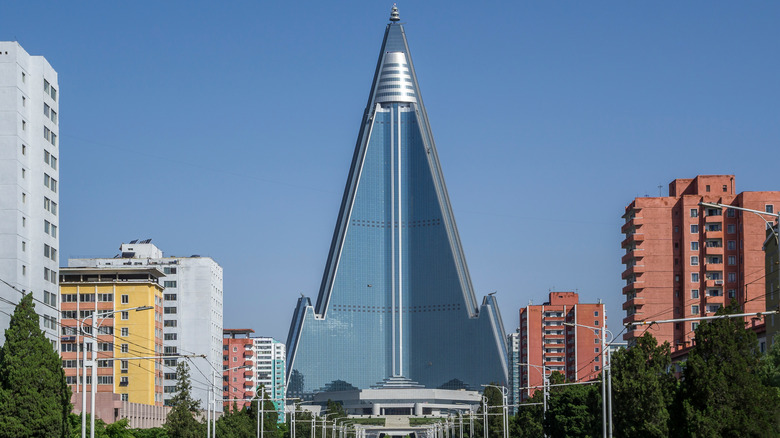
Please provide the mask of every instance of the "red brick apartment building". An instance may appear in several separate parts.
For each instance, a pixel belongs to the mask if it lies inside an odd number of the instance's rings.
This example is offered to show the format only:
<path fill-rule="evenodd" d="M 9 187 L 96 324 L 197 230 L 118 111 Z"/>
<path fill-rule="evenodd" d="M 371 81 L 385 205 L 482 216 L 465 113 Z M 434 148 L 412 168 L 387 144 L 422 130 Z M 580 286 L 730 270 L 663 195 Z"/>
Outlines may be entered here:
<path fill-rule="evenodd" d="M 254 340 L 249 336 L 255 331 L 251 329 L 223 329 L 223 401 L 225 408 L 232 408 L 235 403 L 239 409 L 249 405 L 251 400 L 255 395 L 254 367 L 255 363 Z M 246 368 L 237 368 L 245 365 Z"/>
<path fill-rule="evenodd" d="M 553 371 L 560 371 L 569 381 L 587 381 L 597 378 L 602 369 L 601 356 L 601 334 L 606 322 L 605 309 L 603 304 L 580 304 L 577 292 L 549 292 L 549 301 L 541 305 L 530 305 L 519 310 L 520 330 L 520 348 L 517 365 L 520 376 L 519 386 L 523 388 L 543 386 L 542 365 Z M 533 389 L 522 390 L 520 400 L 524 400 L 533 394 Z M 595 328 L 567 326 L 563 323 L 578 324 Z M 535 366 L 526 366 L 522 364 L 530 364 Z"/>
<path fill-rule="evenodd" d="M 621 262 L 626 265 L 621 277 L 627 282 L 622 291 L 625 296 L 623 307 L 626 313 L 623 323 L 651 320 L 711 316 L 721 307 L 735 300 L 748 312 L 765 311 L 765 270 L 762 246 L 766 238 L 766 224 L 757 214 L 731 209 L 724 210 L 699 206 L 700 202 L 718 203 L 762 211 L 775 211 L 780 205 L 780 191 L 769 191 L 736 193 L 734 175 L 700 175 L 692 179 L 676 179 L 669 184 L 669 196 L 636 198 L 625 208 L 622 246 L 626 250 Z M 667 341 L 675 348 L 682 348 L 691 343 L 697 323 L 690 321 L 635 327 L 624 334 L 624 339 L 630 342 L 648 330 L 661 342 Z"/>

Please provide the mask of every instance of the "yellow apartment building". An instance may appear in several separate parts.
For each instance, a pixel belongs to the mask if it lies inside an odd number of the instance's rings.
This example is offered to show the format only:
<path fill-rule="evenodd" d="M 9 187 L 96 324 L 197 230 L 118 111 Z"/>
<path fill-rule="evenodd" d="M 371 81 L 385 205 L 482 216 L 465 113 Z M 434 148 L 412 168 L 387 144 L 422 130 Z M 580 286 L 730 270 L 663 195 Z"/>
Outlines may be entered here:
<path fill-rule="evenodd" d="M 165 275 L 155 267 L 129 266 L 108 266 L 97 268 L 60 268 L 60 286 L 62 317 L 61 322 L 61 353 L 67 381 L 73 391 L 73 404 L 80 406 L 82 391 L 90 392 L 92 383 L 91 370 L 87 369 L 85 386 L 79 376 L 85 376 L 82 352 L 86 349 L 89 359 L 94 345 L 97 355 L 97 393 L 117 393 L 122 401 L 157 406 L 163 406 L 162 365 L 163 338 L 162 331 L 162 286 L 158 280 Z M 98 312 L 96 339 L 92 332 L 92 314 Z M 86 335 L 80 334 L 78 328 L 81 324 Z M 82 344 L 86 339 L 86 348 Z"/>

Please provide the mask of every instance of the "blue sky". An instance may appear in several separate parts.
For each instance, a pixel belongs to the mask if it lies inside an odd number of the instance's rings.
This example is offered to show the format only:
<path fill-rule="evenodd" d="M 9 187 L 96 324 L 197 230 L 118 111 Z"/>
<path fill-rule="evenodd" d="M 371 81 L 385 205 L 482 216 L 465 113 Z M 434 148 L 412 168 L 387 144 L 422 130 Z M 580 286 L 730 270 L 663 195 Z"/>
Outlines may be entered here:
<path fill-rule="evenodd" d="M 296 297 L 317 293 L 359 125 L 392 2 L 204 2 L 37 2 L 7 1 L 0 5 L 0 40 L 18 40 L 30 54 L 44 55 L 59 73 L 61 101 L 61 256 L 113 256 L 121 242 L 150 237 L 168 255 L 209 255 L 224 267 L 225 327 L 253 327 L 257 333 L 285 340 Z M 737 190 L 780 190 L 777 169 L 780 57 L 780 4 L 773 2 L 428 2 L 399 2 L 400 8 L 475 288 L 482 295 L 497 290 L 507 331 L 515 329 L 518 307 L 545 301 L 548 290 L 578 290 L 585 301 L 605 300 L 611 329 L 621 330 L 621 213 L 634 196 L 657 195 L 673 179 L 705 174 L 736 174 Z"/>

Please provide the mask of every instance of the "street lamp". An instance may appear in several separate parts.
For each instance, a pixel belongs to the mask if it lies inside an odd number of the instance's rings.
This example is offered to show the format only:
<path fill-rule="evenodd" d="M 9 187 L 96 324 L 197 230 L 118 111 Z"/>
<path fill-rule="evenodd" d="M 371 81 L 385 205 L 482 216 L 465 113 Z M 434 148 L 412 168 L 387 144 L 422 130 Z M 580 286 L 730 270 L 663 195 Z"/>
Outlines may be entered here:
<path fill-rule="evenodd" d="M 217 406 L 216 393 L 218 371 L 214 368 L 213 377 L 213 381 L 210 390 L 210 406 L 207 406 L 207 437 L 216 437 L 216 404 Z M 243 368 L 251 367 L 251 363 L 250 365 L 243 365 L 222 370 L 223 373 Z M 211 413 L 213 408 L 213 414 Z"/>
<path fill-rule="evenodd" d="M 132 310 L 139 311 L 154 309 L 154 306 L 141 306 L 132 308 L 122 309 L 104 312 L 96 312 L 91 315 L 78 320 L 83 333 L 83 327 L 87 319 L 91 319 L 91 327 L 92 337 L 89 341 L 92 346 L 92 358 L 90 364 L 92 381 L 90 393 L 91 397 L 90 438 L 95 438 L 95 404 L 97 376 L 97 363 L 96 348 L 97 330 L 106 318 L 118 312 L 124 312 Z M 86 367 L 87 363 L 86 354 L 86 348 L 84 348 L 83 355 L 84 369 L 83 376 L 84 378 L 82 386 L 82 438 L 86 438 L 86 417 L 84 413 L 86 409 L 86 392 L 85 388 L 86 380 Z M 86 338 L 82 332 L 82 344 L 85 344 Z M 101 319 L 98 323 L 99 318 Z"/>
<path fill-rule="evenodd" d="M 551 370 L 546 366 L 542 365 L 538 365 L 527 363 L 520 363 L 516 365 L 522 366 L 526 366 L 533 367 L 538 370 L 540 368 L 542 369 L 543 381 L 543 414 L 546 414 L 547 405 L 547 401 L 549 394 L 549 376 L 547 372 Z"/>
<path fill-rule="evenodd" d="M 480 386 L 487 387 L 492 387 L 501 390 L 503 398 L 503 404 L 502 408 L 503 414 L 504 438 L 508 438 L 508 393 L 509 391 L 506 387 L 486 384 Z M 485 426 L 485 430 L 487 431 L 487 426 Z M 484 423 L 487 424 L 487 419 Z"/>
<path fill-rule="evenodd" d="M 603 331 L 601 337 L 602 380 L 602 408 L 603 436 L 607 438 L 607 426 L 609 423 L 609 437 L 612 438 L 612 406 L 611 383 L 611 362 L 606 340 L 606 335 L 610 335 L 610 343 L 614 340 L 614 336 L 608 329 L 601 327 L 597 327 L 574 323 L 562 323 L 567 326 L 587 328 L 594 331 L 597 336 L 599 330 Z M 609 422 L 606 421 L 609 416 Z M 608 386 L 608 395 L 607 392 L 607 384 Z"/>

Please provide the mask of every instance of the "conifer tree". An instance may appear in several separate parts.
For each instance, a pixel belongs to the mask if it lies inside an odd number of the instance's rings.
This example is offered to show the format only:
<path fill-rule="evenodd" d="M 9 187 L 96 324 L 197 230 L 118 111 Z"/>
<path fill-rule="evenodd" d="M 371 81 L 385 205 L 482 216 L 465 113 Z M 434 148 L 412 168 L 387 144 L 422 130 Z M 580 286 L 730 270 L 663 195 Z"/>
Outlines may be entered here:
<path fill-rule="evenodd" d="M 199 422 L 194 416 L 199 415 L 200 401 L 193 399 L 191 395 L 191 384 L 188 363 L 181 361 L 177 367 L 177 381 L 175 389 L 176 393 L 171 402 L 172 409 L 168 414 L 164 427 L 170 437 L 181 438 L 194 438 L 203 436 L 205 432 L 204 424 Z"/>
<path fill-rule="evenodd" d="M 66 382 L 61 359 L 39 327 L 39 318 L 35 312 L 32 294 L 26 294 L 16 307 L 5 335 L 5 343 L 0 350 L 0 430 L 4 436 L 25 437 L 68 437 L 70 433 L 70 424 L 68 418 L 71 408 L 70 401 L 71 391 Z"/>
<path fill-rule="evenodd" d="M 740 318 L 724 318 L 701 323 L 695 333 L 696 343 L 689 354 L 684 370 L 680 393 L 681 417 L 678 421 L 678 427 L 683 436 L 699 437 L 716 436 L 723 437 L 780 436 L 780 429 L 777 424 L 778 396 L 774 388 L 763 385 L 757 371 L 760 356 L 755 333 L 745 327 L 744 321 Z M 718 313 L 736 313 L 740 308 L 732 306 L 722 310 Z"/>
<path fill-rule="evenodd" d="M 617 351 L 612 358 L 613 382 L 613 401 L 615 432 L 620 436 L 667 437 L 670 433 L 670 408 L 674 399 L 677 383 L 670 369 L 671 364 L 670 347 L 668 342 L 659 346 L 656 340 L 648 331 L 630 348 Z"/>

